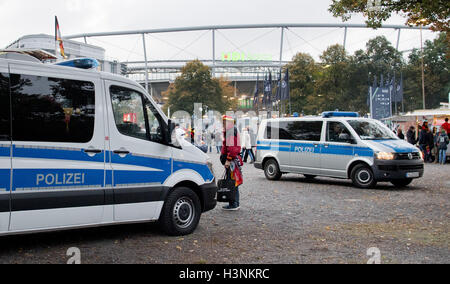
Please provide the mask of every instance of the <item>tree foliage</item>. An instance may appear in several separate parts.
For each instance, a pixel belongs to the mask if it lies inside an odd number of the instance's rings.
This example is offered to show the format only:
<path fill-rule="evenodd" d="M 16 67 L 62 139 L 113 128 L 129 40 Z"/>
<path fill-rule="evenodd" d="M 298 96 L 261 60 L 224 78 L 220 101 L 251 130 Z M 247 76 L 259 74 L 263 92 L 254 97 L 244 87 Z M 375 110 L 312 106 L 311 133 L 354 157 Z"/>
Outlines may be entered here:
<path fill-rule="evenodd" d="M 230 84 L 223 79 L 212 78 L 210 68 L 197 60 L 188 63 L 182 68 L 180 76 L 176 78 L 175 82 L 169 86 L 168 90 L 161 95 L 168 97 L 168 102 L 164 107 L 165 112 L 170 107 L 172 113 L 181 110 L 193 113 L 194 105 L 196 103 L 201 103 L 208 106 L 209 109 L 224 112 L 233 106 L 233 101 L 229 99 L 234 93 L 234 88 L 229 85 Z"/>
<path fill-rule="evenodd" d="M 379 85 L 382 75 L 385 82 L 395 77 L 398 83 L 402 74 L 404 79 L 404 107 L 405 111 L 422 108 L 421 52 L 415 49 L 406 60 L 401 55 L 384 36 L 378 36 L 368 41 L 365 50 L 358 50 L 352 55 L 348 55 L 342 45 L 332 45 L 325 50 L 320 57 L 322 63 L 317 63 L 310 55 L 303 53 L 298 53 L 288 65 L 290 74 L 292 110 L 296 112 L 302 112 L 308 115 L 314 115 L 329 110 L 346 110 L 357 111 L 365 115 L 369 110 L 367 103 L 368 87 L 372 85 L 375 79 Z M 442 33 L 433 41 L 426 41 L 424 48 L 425 81 L 426 103 L 426 108 L 437 108 L 441 102 L 446 102 L 450 91 L 449 60 L 445 55 L 449 48 L 446 42 L 446 33 Z M 402 104 L 397 104 L 398 111 L 402 111 Z"/>
<path fill-rule="evenodd" d="M 407 18 L 406 24 L 411 25 L 415 25 L 430 24 L 433 29 L 437 31 L 449 31 L 450 27 L 449 19 L 450 11 L 450 1 L 446 0 L 332 0 L 329 10 L 336 17 L 340 17 L 345 21 L 351 18 L 352 14 L 361 13 L 367 18 L 366 22 L 368 26 L 376 28 L 381 26 L 383 22 L 390 18 L 393 13 L 400 14 Z"/>

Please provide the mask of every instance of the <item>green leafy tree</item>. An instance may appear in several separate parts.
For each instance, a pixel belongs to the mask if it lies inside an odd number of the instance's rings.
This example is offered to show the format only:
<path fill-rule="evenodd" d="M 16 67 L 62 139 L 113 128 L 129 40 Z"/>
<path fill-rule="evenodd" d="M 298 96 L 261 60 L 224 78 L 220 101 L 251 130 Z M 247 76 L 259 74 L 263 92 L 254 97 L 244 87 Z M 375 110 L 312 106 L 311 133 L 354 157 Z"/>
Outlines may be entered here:
<path fill-rule="evenodd" d="M 338 44 L 329 47 L 324 51 L 320 57 L 324 65 L 323 67 L 323 71 L 317 85 L 317 92 L 325 98 L 324 103 L 321 110 L 332 110 L 337 109 L 344 110 L 348 110 L 348 100 L 346 97 L 346 89 L 348 81 L 349 58 L 343 46 Z"/>
<path fill-rule="evenodd" d="M 423 55 L 424 65 L 425 98 L 426 108 L 438 108 L 441 102 L 447 102 L 450 90 L 450 77 L 449 73 L 450 67 L 450 60 L 445 56 L 448 52 L 449 47 L 446 43 L 446 34 L 442 33 L 433 41 L 426 41 L 424 47 Z M 404 67 L 405 87 L 405 99 L 407 102 L 407 110 L 423 108 L 421 61 L 423 56 L 419 49 L 414 49 L 409 56 L 408 65 Z"/>
<path fill-rule="evenodd" d="M 305 53 L 298 53 L 293 58 L 292 62 L 285 66 L 289 69 L 291 94 L 291 104 L 293 112 L 304 112 L 307 114 L 315 114 L 322 104 L 322 100 L 315 92 L 315 84 L 319 74 L 319 67 L 311 56 Z"/>
<path fill-rule="evenodd" d="M 367 18 L 366 22 L 368 26 L 376 28 L 381 26 L 383 22 L 390 18 L 393 13 L 401 14 L 407 19 L 406 23 L 409 25 L 416 25 L 431 24 L 432 28 L 437 31 L 449 31 L 450 27 L 449 17 L 450 13 L 450 2 L 447 0 L 332 0 L 329 10 L 335 17 L 341 17 L 343 21 L 349 20 L 353 14 L 362 14 Z"/>
<path fill-rule="evenodd" d="M 224 84 L 223 80 L 212 78 L 210 68 L 199 61 L 195 60 L 186 64 L 181 71 L 181 76 L 177 77 L 174 83 L 170 85 L 167 91 L 163 92 L 163 96 L 168 96 L 168 101 L 164 107 L 165 112 L 170 107 L 172 113 L 181 110 L 193 113 L 195 103 L 201 103 L 207 105 L 209 109 L 221 112 L 228 110 L 231 104 L 230 100 L 223 98 L 229 96 L 230 91 L 226 84 Z"/>

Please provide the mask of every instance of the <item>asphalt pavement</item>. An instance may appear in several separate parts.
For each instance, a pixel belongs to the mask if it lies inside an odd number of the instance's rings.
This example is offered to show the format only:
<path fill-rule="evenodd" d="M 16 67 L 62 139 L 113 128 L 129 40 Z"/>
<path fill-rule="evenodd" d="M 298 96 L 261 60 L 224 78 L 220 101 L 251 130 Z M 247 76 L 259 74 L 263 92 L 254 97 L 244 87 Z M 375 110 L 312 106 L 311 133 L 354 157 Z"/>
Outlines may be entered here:
<path fill-rule="evenodd" d="M 263 171 L 255 169 L 252 165 L 246 164 L 243 169 L 245 182 L 241 187 L 241 210 L 234 212 L 222 211 L 220 202 L 214 210 L 203 214 L 198 228 L 192 235 L 181 237 L 166 237 L 155 224 L 134 224 L 26 235 L 0 237 L 0 263 L 67 263 L 67 250 L 72 247 L 80 248 L 82 263 L 196 263 L 201 264 L 224 263 L 367 263 L 370 257 L 367 253 L 368 248 L 377 248 L 380 253 L 381 263 L 450 263 L 450 165 L 426 164 L 424 177 L 415 181 L 408 187 L 400 189 L 388 183 L 379 183 L 375 189 L 366 190 L 353 187 L 350 181 L 327 178 L 305 179 L 302 175 L 290 174 L 284 175 L 280 181 L 269 181 L 265 179 Z M 211 154 L 217 176 L 223 171 L 217 154 Z"/>

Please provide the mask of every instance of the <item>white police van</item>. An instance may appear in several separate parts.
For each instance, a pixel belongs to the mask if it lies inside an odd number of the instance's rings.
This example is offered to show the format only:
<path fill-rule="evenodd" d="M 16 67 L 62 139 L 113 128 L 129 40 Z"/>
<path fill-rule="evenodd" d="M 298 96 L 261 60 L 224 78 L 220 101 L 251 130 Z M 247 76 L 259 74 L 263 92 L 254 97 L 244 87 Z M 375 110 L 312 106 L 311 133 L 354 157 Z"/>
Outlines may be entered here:
<path fill-rule="evenodd" d="M 171 235 L 182 235 L 192 233 L 198 225 L 201 213 L 213 209 L 216 205 L 216 186 L 211 164 L 206 155 L 185 141 L 171 141 L 173 125 L 139 84 L 126 78 L 106 73 L 62 66 L 5 59 L 0 59 L 0 235 L 134 222 L 159 221 L 165 232 Z M 68 64 L 87 68 L 96 62 L 88 59 L 74 60 Z"/>
<path fill-rule="evenodd" d="M 298 173 L 303 174 L 308 178 L 323 176 L 346 179 L 350 178 L 355 186 L 362 188 L 374 187 L 378 181 L 389 181 L 399 187 L 409 185 L 412 180 L 423 176 L 424 164 L 422 154 L 417 147 L 397 138 L 395 134 L 377 120 L 360 118 L 357 113 L 345 112 L 326 112 L 320 117 L 269 119 L 262 122 L 259 128 L 257 146 L 255 167 L 264 170 L 267 180 L 279 180 L 283 173 Z"/>

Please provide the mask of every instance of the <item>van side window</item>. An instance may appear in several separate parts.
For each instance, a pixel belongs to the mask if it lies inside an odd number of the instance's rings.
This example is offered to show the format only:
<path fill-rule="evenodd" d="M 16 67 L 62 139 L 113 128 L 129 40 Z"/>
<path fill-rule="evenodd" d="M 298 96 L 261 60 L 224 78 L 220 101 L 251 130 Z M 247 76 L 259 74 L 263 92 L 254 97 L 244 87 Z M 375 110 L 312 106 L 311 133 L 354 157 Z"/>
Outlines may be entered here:
<path fill-rule="evenodd" d="M 148 134 L 148 126 L 145 119 L 143 97 L 141 94 L 133 90 L 117 86 L 111 86 L 110 91 L 111 99 L 115 122 L 118 130 L 121 134 L 132 137 L 147 140 Z"/>
<path fill-rule="evenodd" d="M 9 78 L 7 74 L 0 73 L 0 141 L 10 141 L 10 133 L 11 135 L 10 126 L 10 107 L 11 109 L 10 101 Z"/>
<path fill-rule="evenodd" d="M 334 142 L 347 143 L 351 137 L 351 135 L 349 131 L 343 123 L 339 122 L 328 122 L 327 125 L 327 141 L 332 142 Z"/>
<path fill-rule="evenodd" d="M 13 141 L 22 141 L 56 142 L 77 143 L 87 143 L 92 139 L 94 131 L 95 107 L 95 87 L 92 82 L 62 79 L 39 76 L 11 74 L 12 114 Z"/>
<path fill-rule="evenodd" d="M 295 121 L 289 123 L 288 128 L 289 131 L 294 138 L 294 140 L 309 141 L 320 141 L 321 139 L 321 135 L 323 123 L 322 121 Z"/>
<path fill-rule="evenodd" d="M 121 134 L 136 138 L 162 143 L 163 139 L 161 124 L 162 118 L 149 100 L 142 94 L 131 89 L 117 86 L 110 86 L 110 92 L 111 98 L 115 122 L 118 130 Z"/>
<path fill-rule="evenodd" d="M 290 140 L 313 141 L 320 141 L 322 129 L 323 121 L 288 121 L 290 122 L 282 121 L 278 122 L 278 127 L 274 126 L 276 125 L 269 122 L 267 126 L 265 135 L 265 139 L 273 139 Z"/>
<path fill-rule="evenodd" d="M 149 100 L 145 98 L 146 114 L 147 114 L 150 133 L 150 141 L 161 143 L 163 142 L 163 136 L 162 132 L 161 125 L 165 125 L 162 122 L 162 118 L 156 109 L 153 105 Z"/>
<path fill-rule="evenodd" d="M 293 140 L 293 136 L 289 132 L 287 128 L 288 125 L 287 122 L 280 122 L 276 123 L 268 122 L 265 134 L 265 139 L 272 139 L 289 140 Z"/>

